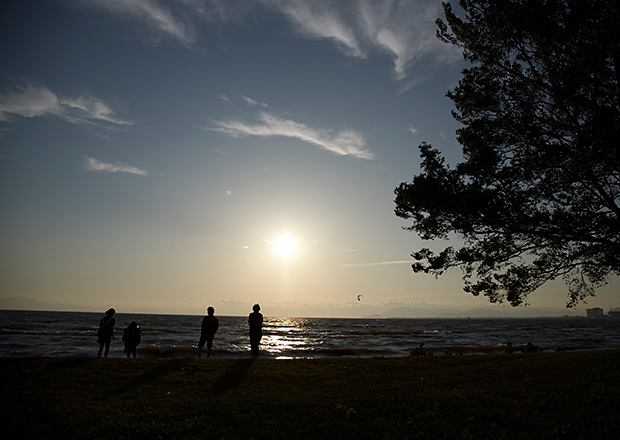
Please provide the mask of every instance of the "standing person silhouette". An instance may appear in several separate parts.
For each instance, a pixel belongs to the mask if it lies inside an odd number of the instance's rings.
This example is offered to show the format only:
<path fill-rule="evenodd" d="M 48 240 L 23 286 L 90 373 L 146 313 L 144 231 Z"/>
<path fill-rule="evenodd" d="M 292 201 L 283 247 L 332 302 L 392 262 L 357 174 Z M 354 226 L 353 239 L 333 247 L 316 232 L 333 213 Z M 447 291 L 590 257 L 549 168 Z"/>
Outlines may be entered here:
<path fill-rule="evenodd" d="M 260 309 L 260 305 L 256 303 L 253 307 L 253 312 L 249 316 L 249 328 L 251 351 L 252 355 L 254 358 L 258 357 L 259 351 L 259 344 L 262 337 L 262 333 L 263 315 L 259 313 Z"/>
<path fill-rule="evenodd" d="M 98 352 L 98 357 L 102 357 L 101 356 L 105 345 L 105 351 L 104 356 L 108 357 L 110 346 L 111 340 L 114 339 L 114 333 L 115 317 L 114 319 L 115 309 L 111 307 L 105 314 L 105 316 L 100 320 L 99 327 L 97 334 L 98 338 L 98 342 L 100 345 Z"/>
<path fill-rule="evenodd" d="M 141 341 L 141 330 L 139 326 L 136 321 L 132 321 L 125 329 L 122 338 L 125 346 L 124 351 L 127 355 L 128 359 L 132 353 L 135 359 L 136 358 L 137 352 L 137 347 Z"/>
<path fill-rule="evenodd" d="M 207 358 L 210 358 L 211 354 L 212 346 L 215 334 L 219 327 L 219 320 L 214 315 L 214 308 L 210 306 L 207 309 L 207 315 L 203 319 L 201 327 L 201 336 L 199 341 L 198 352 L 198 358 L 201 358 L 202 350 L 206 341 L 207 345 Z"/>

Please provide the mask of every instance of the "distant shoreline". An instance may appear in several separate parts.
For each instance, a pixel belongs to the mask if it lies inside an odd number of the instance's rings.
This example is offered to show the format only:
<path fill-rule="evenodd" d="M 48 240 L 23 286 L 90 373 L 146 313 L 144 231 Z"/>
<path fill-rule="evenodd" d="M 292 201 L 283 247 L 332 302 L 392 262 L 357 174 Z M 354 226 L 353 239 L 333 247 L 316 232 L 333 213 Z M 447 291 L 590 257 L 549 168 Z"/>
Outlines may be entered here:
<path fill-rule="evenodd" d="M 596 319 L 609 319 L 607 315 L 595 318 L 589 318 L 581 314 L 570 315 L 566 314 L 560 314 L 536 315 L 528 315 L 518 316 L 506 314 L 485 315 L 483 314 L 461 314 L 450 312 L 446 314 L 436 315 L 404 316 L 367 315 L 357 316 L 313 316 L 267 315 L 272 317 L 281 318 L 285 317 L 299 319 L 538 319 L 573 318 Z M 77 313 L 102 314 L 102 311 L 79 310 L 59 310 L 32 308 L 24 308 L 0 307 L 0 311 L 29 312 L 72 313 Z M 138 315 L 203 316 L 203 313 L 170 313 L 137 311 L 128 311 L 118 310 L 118 314 Z M 219 313 L 217 316 L 238 318 L 247 316 L 246 314 L 232 315 Z"/>
<path fill-rule="evenodd" d="M 381 319 L 392 318 L 396 319 L 425 318 L 439 319 L 454 318 L 507 318 L 512 317 L 535 318 L 562 317 L 586 317 L 586 306 L 581 306 L 577 309 L 567 309 L 563 307 L 503 307 L 498 305 L 488 304 L 484 306 L 440 306 L 428 304 L 412 305 L 403 304 L 399 305 L 367 306 L 372 308 L 362 308 L 366 305 L 355 301 L 355 308 L 351 310 L 351 305 L 347 308 L 341 310 L 337 307 L 330 309 L 323 314 L 317 312 L 311 316 L 299 309 L 292 309 L 285 313 L 272 304 L 271 311 L 266 315 L 285 317 L 293 317 L 349 319 Z M 0 310 L 90 313 L 102 313 L 111 306 L 115 307 L 119 313 L 138 314 L 182 315 L 190 316 L 203 314 L 204 308 L 199 310 L 167 312 L 147 310 L 123 310 L 122 307 L 107 304 L 97 309 L 75 304 L 55 303 L 37 300 L 29 297 L 21 296 L 20 297 L 0 298 Z M 246 316 L 251 305 L 248 305 L 248 311 L 235 309 L 234 313 L 222 309 L 215 304 L 217 314 L 221 316 Z M 605 311 L 609 306 L 605 305 Z"/>

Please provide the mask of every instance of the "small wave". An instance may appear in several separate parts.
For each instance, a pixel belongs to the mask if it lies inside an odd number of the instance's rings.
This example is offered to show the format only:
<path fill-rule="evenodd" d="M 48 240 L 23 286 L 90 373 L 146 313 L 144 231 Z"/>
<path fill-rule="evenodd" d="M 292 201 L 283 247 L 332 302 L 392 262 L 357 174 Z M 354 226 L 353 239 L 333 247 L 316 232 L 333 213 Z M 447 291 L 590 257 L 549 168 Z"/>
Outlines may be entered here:
<path fill-rule="evenodd" d="M 67 333 L 66 331 L 58 330 L 36 330 L 14 329 L 1 329 L 0 334 L 15 335 L 39 336 L 45 336 L 62 335 Z"/>
<path fill-rule="evenodd" d="M 188 358 L 197 356 L 197 347 L 193 346 L 169 346 L 147 345 L 148 346 L 138 347 L 138 352 L 141 357 L 152 358 Z"/>
<path fill-rule="evenodd" d="M 97 331 L 97 327 L 91 326 L 80 326 L 76 328 L 75 331 L 84 332 L 93 332 Z"/>
<path fill-rule="evenodd" d="M 505 346 L 502 344 L 494 344 L 492 345 L 478 345 L 480 346 L 471 345 L 455 346 L 429 347 L 425 346 L 428 350 L 434 352 L 454 354 L 463 353 L 499 353 L 505 351 Z"/>
<path fill-rule="evenodd" d="M 386 351 L 363 348 L 323 348 L 314 350 L 314 354 L 323 355 L 331 357 L 348 356 L 379 356 L 386 353 Z"/>
<path fill-rule="evenodd" d="M 421 333 L 423 332 L 411 331 L 398 331 L 382 330 L 370 331 L 372 330 L 365 331 L 361 331 L 353 331 L 349 332 L 350 335 L 373 336 L 407 336 Z"/>
<path fill-rule="evenodd" d="M 154 335 L 167 334 L 174 333 L 178 333 L 180 332 L 171 331 L 167 329 L 165 330 L 156 329 L 152 328 L 147 328 L 140 326 L 141 333 L 142 335 L 149 334 Z"/>

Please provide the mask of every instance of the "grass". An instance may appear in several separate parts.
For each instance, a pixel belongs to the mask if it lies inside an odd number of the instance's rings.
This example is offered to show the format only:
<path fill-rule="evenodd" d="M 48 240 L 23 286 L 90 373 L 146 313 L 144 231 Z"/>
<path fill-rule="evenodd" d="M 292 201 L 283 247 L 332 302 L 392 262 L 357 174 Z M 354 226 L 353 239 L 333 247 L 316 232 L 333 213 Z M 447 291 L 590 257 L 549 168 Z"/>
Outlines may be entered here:
<path fill-rule="evenodd" d="M 620 417 L 617 409 L 620 403 L 620 350 L 599 351 L 461 356 L 419 356 L 403 358 L 346 358 L 290 360 L 256 359 L 168 359 L 0 358 L 1 380 L 0 412 L 3 432 L 11 438 L 64 439 L 190 439 L 194 438 L 237 439 L 289 438 L 426 439 L 620 439 Z"/>

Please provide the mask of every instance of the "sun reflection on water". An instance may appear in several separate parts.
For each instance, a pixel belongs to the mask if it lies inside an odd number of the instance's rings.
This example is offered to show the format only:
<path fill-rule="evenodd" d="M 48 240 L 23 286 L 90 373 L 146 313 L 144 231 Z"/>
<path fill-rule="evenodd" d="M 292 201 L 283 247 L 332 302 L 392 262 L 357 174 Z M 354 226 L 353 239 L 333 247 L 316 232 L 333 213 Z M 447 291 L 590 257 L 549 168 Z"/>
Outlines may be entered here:
<path fill-rule="evenodd" d="M 261 342 L 262 347 L 271 353 L 278 359 L 291 359 L 295 357 L 299 357 L 299 353 L 307 350 L 317 343 L 316 338 L 313 338 L 308 332 L 308 320 L 301 318 L 281 318 L 276 320 L 266 322 L 264 328 L 264 333 Z M 297 353 L 293 357 L 291 353 Z"/>

